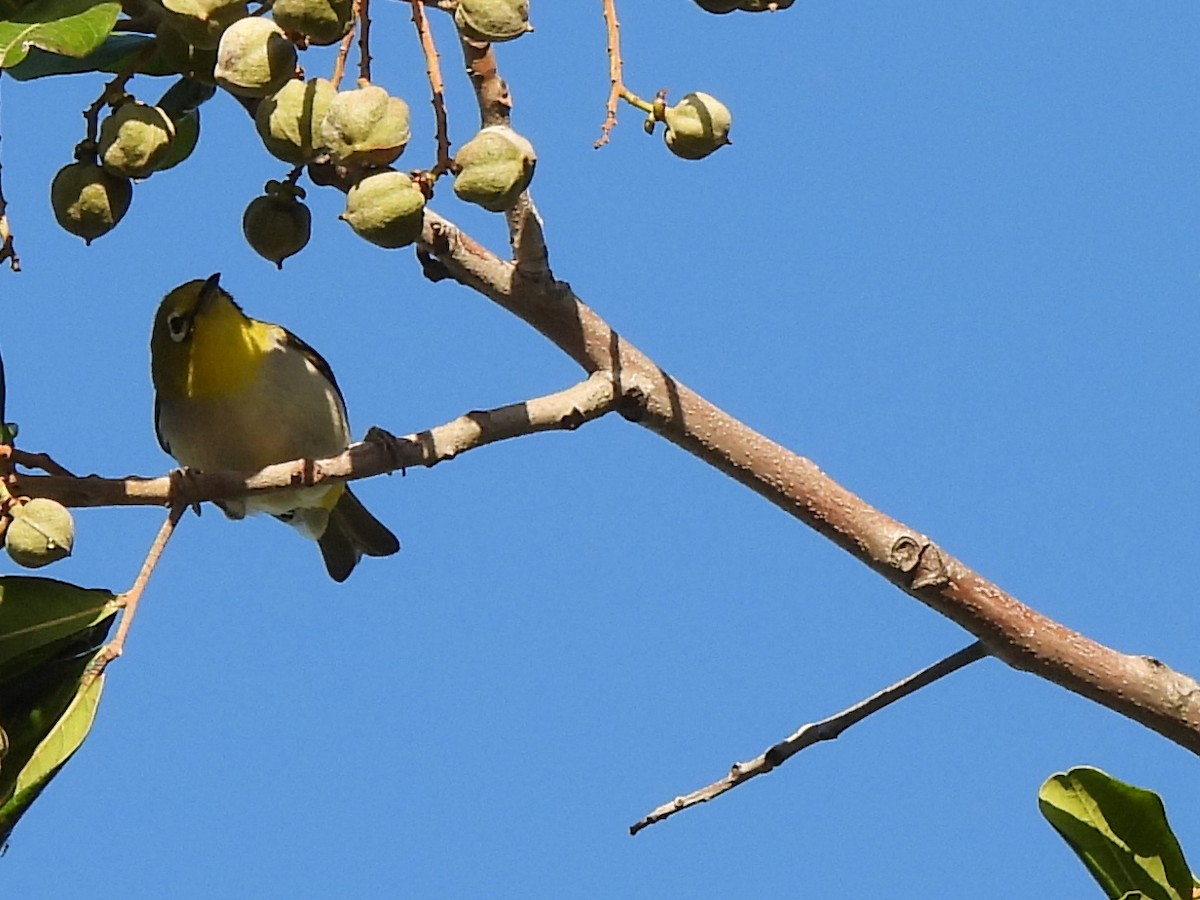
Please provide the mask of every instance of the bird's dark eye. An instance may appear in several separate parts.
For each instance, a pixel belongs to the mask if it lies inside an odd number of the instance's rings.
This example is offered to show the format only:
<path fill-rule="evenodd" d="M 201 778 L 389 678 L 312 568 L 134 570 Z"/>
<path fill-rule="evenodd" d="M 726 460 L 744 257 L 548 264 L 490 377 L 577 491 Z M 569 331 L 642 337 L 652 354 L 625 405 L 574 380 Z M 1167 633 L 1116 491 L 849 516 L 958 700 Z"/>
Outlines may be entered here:
<path fill-rule="evenodd" d="M 179 342 L 185 339 L 189 334 L 191 327 L 191 322 L 190 318 L 183 315 L 173 313 L 167 316 L 166 323 L 170 337 L 174 342 Z"/>

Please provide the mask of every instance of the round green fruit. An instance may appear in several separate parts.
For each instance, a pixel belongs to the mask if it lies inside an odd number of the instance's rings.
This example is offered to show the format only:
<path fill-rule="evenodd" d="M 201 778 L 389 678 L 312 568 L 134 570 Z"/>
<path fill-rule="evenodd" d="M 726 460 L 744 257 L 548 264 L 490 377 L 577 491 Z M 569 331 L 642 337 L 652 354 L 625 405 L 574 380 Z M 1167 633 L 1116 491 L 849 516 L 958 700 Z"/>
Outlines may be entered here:
<path fill-rule="evenodd" d="M 320 77 L 306 81 L 290 80 L 276 93 L 262 100 L 255 115 L 256 129 L 266 148 L 275 157 L 294 165 L 301 165 L 313 160 L 320 146 L 319 127 L 336 93 L 331 82 Z"/>
<path fill-rule="evenodd" d="M 245 0 L 162 0 L 167 12 L 165 23 L 188 43 L 198 48 L 209 49 L 216 48 L 223 33 L 230 25 L 248 15 L 248 10 Z"/>
<path fill-rule="evenodd" d="M 419 239 L 422 229 L 425 198 L 420 188 L 405 174 L 388 169 L 366 175 L 348 191 L 345 212 L 340 216 L 361 237 L 378 246 L 391 249 L 407 246 Z"/>
<path fill-rule="evenodd" d="M 511 40 L 533 30 L 529 22 L 529 0 L 459 0 L 454 15 L 456 25 L 461 34 L 468 39 L 480 42 L 499 42 Z"/>
<path fill-rule="evenodd" d="M 220 40 L 214 74 L 216 83 L 238 96 L 265 97 L 277 91 L 296 75 L 297 49 L 280 27 L 270 20 L 259 17 L 250 17 L 239 20 L 226 29 Z"/>
<path fill-rule="evenodd" d="M 248 243 L 259 255 L 273 262 L 281 270 L 283 260 L 297 253 L 305 247 L 311 235 L 311 211 L 300 200 L 306 195 L 303 189 L 291 184 L 270 181 L 266 183 L 264 195 L 254 199 L 246 208 L 243 218 L 243 231 Z"/>
<path fill-rule="evenodd" d="M 528 186 L 532 178 L 536 161 L 535 150 L 528 140 L 506 126 L 491 126 L 483 129 L 459 149 L 454 159 L 456 175 L 453 187 L 455 194 L 462 200 L 476 204 L 490 211 L 499 212 L 511 208 L 519 196 Z"/>
<path fill-rule="evenodd" d="M 175 125 L 169 116 L 160 108 L 135 101 L 126 101 L 119 106 L 101 123 L 98 145 L 99 160 L 104 169 L 114 175 L 137 179 L 147 177 L 167 158 L 175 135 Z"/>
<path fill-rule="evenodd" d="M 703 158 L 730 143 L 728 136 L 731 125 L 731 113 L 723 104 L 708 94 L 697 92 L 687 94 L 678 104 L 665 110 L 666 129 L 664 139 L 670 151 L 681 158 L 693 160 Z"/>
<path fill-rule="evenodd" d="M 128 178 L 112 175 L 93 162 L 76 162 L 65 167 L 56 174 L 51 187 L 51 203 L 57 222 L 68 232 L 84 239 L 87 244 L 110 231 L 126 213 L 132 198 L 132 184 Z"/>
<path fill-rule="evenodd" d="M 275 0 L 272 9 L 272 15 L 277 24 L 287 32 L 304 36 L 309 44 L 322 46 L 337 43 L 348 31 L 353 18 L 352 12 L 353 0 Z"/>
<path fill-rule="evenodd" d="M 330 103 L 319 129 L 321 146 L 327 149 L 334 163 L 350 168 L 387 166 L 401 155 L 410 137 L 409 108 L 402 99 L 390 96 L 383 88 L 364 83 L 356 89 L 337 93 Z"/>
<path fill-rule="evenodd" d="M 35 498 L 13 509 L 13 519 L 5 533 L 5 548 L 13 562 L 27 568 L 38 568 L 69 556 L 73 546 L 74 534 L 74 523 L 69 511 L 56 501 L 44 498 Z"/>

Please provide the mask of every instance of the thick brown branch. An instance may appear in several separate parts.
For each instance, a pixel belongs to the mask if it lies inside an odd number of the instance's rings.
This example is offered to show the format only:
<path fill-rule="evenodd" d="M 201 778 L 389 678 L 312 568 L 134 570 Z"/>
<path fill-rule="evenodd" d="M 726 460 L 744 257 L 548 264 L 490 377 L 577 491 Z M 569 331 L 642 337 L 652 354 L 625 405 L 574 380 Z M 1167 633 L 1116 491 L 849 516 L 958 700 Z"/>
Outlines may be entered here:
<path fill-rule="evenodd" d="M 627 409 L 641 401 L 642 392 L 629 382 L 621 395 L 614 390 L 614 382 L 606 373 L 596 373 L 575 386 L 556 393 L 490 410 L 469 412 L 450 422 L 400 439 L 377 430 L 338 456 L 315 460 L 298 460 L 275 464 L 253 474 L 230 472 L 190 473 L 184 478 L 170 476 L 114 478 L 16 474 L 12 490 L 22 496 L 51 498 L 71 507 L 184 504 L 231 498 L 279 490 L 290 486 L 317 484 L 327 480 L 353 480 L 412 467 L 430 467 L 478 447 L 519 436 L 553 430 L 571 430 L 608 412 Z"/>
<path fill-rule="evenodd" d="M 742 763 L 734 763 L 726 776 L 713 783 L 660 806 L 629 828 L 632 835 L 683 810 L 709 801 L 757 776 L 768 773 L 802 750 L 817 743 L 838 738 L 845 730 L 885 707 L 986 656 L 987 652 L 982 642 L 975 642 L 961 650 L 832 716 L 803 726 L 786 739 L 774 745 L 752 760 Z"/>
<path fill-rule="evenodd" d="M 1125 715 L 1200 754 L 1200 683 L 1151 658 L 1125 654 L 1099 644 L 1029 608 L 939 547 L 929 537 L 879 511 L 823 473 L 815 464 L 759 434 L 668 375 L 576 297 L 564 282 L 526 276 L 431 211 L 427 211 L 421 251 L 439 263 L 438 272 L 477 290 L 538 330 L 589 372 L 611 371 L 619 391 L 633 379 L 647 393 L 637 415 L 626 415 L 747 486 L 831 540 L 915 598 L 961 625 L 985 643 L 990 653 L 1017 669 L 1027 670 Z"/>
<path fill-rule="evenodd" d="M 483 127 L 509 124 L 512 103 L 507 83 L 499 76 L 491 44 L 475 42 L 464 38 L 461 42 L 467 72 L 476 95 Z"/>

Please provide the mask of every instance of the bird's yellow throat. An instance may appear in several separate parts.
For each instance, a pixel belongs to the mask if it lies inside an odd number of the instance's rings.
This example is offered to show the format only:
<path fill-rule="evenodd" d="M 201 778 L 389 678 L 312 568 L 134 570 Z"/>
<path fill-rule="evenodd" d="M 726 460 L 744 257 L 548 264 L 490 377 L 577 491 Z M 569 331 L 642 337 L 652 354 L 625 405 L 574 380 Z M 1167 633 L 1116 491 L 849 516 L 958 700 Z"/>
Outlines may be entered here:
<path fill-rule="evenodd" d="M 237 394 L 252 382 L 267 354 L 275 345 L 273 326 L 247 317 L 222 290 L 216 294 L 197 305 L 198 297 L 180 296 L 178 305 L 168 306 L 181 313 L 194 315 L 191 333 L 182 342 L 174 343 L 164 335 L 162 364 L 156 378 L 159 390 L 175 399 L 202 400 Z"/>

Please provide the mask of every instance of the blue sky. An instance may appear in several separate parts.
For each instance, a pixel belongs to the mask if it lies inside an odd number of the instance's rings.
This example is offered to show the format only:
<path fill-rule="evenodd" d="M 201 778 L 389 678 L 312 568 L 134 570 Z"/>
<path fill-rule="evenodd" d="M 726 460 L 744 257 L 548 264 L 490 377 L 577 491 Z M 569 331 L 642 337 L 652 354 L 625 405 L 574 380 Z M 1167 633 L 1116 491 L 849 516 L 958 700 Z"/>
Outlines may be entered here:
<path fill-rule="evenodd" d="M 1109 711 L 994 661 L 983 661 L 728 795 L 630 838 L 626 828 L 659 803 L 710 781 L 807 721 L 824 717 L 968 642 L 970 638 L 746 490 L 649 433 L 616 419 L 484 449 L 433 469 L 366 482 L 356 490 L 405 543 L 398 558 L 366 561 L 344 586 L 327 580 L 315 549 L 272 521 L 228 522 L 213 509 L 185 520 L 155 576 L 123 658 L 113 666 L 94 733 L 17 829 L 0 869 L 0 893 L 21 898 L 529 897 L 1100 896 L 1035 808 L 1038 785 L 1053 772 L 1084 763 L 1161 792 L 1193 867 L 1200 868 L 1195 757 Z M 672 158 L 627 107 L 610 146 L 594 151 L 608 83 L 599 4 L 534 3 L 536 33 L 499 49 L 519 128 L 539 149 L 534 195 L 545 218 L 555 273 L 670 373 L 944 546 L 1031 605 L 1105 643 L 1196 673 L 1197 337 L 1200 332 L 1200 20 L 1192 3 L 800 3 L 777 15 L 708 16 L 686 0 L 649 4 L 621 4 L 627 82 L 637 92 L 707 90 L 732 108 L 734 145 L 697 164 Z M 55 227 L 47 201 L 50 178 L 71 157 L 97 78 L 0 84 L 0 161 L 24 272 L 0 274 L 9 406 L 23 443 L 81 472 L 160 474 L 170 466 L 153 437 L 146 338 L 156 301 L 175 284 L 215 272 L 252 315 L 283 323 L 321 351 L 339 374 L 357 434 L 376 423 L 400 434 L 573 384 L 579 370 L 527 327 L 464 288 L 422 280 L 411 251 L 378 251 L 337 221 L 341 195 L 313 189 L 314 240 L 279 273 L 242 242 L 242 208 L 283 167 L 262 151 L 247 116 L 225 95 L 204 106 L 201 145 L 188 163 L 137 186 L 128 218 L 90 248 Z M 47 574 L 120 590 L 132 581 L 161 513 L 147 509 L 79 511 L 76 555 Z M 414 137 L 403 166 L 433 161 L 424 72 L 403 4 L 376 4 L 376 80 L 413 105 Z M 461 145 L 477 121 L 444 17 L 434 18 L 448 76 L 452 140 Z M 505 244 L 502 219 L 459 205 L 446 186 L 433 206 L 496 249 Z M 153 101 L 168 83 L 137 78 L 132 89 Z"/>

